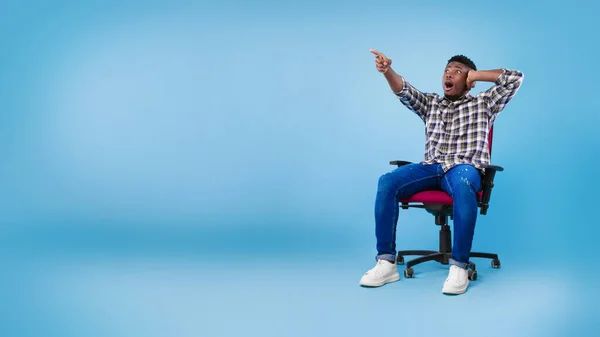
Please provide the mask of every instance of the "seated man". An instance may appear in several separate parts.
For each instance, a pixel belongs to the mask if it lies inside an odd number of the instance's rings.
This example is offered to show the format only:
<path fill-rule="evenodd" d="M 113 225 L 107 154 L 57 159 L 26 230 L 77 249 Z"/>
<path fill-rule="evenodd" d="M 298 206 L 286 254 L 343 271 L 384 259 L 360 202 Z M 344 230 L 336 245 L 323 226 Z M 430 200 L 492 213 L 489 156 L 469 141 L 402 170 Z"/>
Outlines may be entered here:
<path fill-rule="evenodd" d="M 402 104 L 419 116 L 425 124 L 426 140 L 423 162 L 402 166 L 380 177 L 375 202 L 375 216 L 377 247 L 377 264 L 361 278 L 360 285 L 374 287 L 399 280 L 399 275 L 395 261 L 396 253 L 396 231 L 399 209 L 397 197 L 408 197 L 423 190 L 440 189 L 452 196 L 454 203 L 453 212 L 454 236 L 449 274 L 443 286 L 442 292 L 448 294 L 463 294 L 469 285 L 467 266 L 469 261 L 477 215 L 476 192 L 480 189 L 482 164 L 489 164 L 488 133 L 497 116 L 515 95 L 523 80 L 523 75 L 520 71 L 506 69 L 488 70 L 478 70 L 470 59 L 462 55 L 453 56 L 447 63 L 442 78 L 443 96 L 433 93 L 423 93 L 412 86 L 391 68 L 392 60 L 376 50 L 370 50 L 375 56 L 376 69 L 383 74 L 391 88 Z M 495 82 L 491 88 L 474 96 L 469 94 L 476 81 Z"/>

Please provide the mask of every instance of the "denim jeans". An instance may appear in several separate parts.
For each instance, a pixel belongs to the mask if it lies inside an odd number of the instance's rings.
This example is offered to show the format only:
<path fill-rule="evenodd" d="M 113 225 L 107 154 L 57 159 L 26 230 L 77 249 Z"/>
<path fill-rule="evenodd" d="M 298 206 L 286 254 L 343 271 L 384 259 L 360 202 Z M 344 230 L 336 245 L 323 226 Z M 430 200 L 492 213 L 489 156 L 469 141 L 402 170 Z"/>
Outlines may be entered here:
<path fill-rule="evenodd" d="M 454 201 L 453 212 L 453 225 L 454 233 L 451 263 L 465 269 L 469 261 L 477 215 L 477 207 L 476 192 L 480 189 L 481 177 L 479 172 L 474 166 L 462 164 L 454 167 L 445 173 L 440 164 L 425 165 L 421 164 L 409 164 L 398 168 L 381 176 L 378 183 L 375 205 L 375 213 L 377 248 L 377 259 L 384 259 L 394 262 L 396 255 L 396 229 L 398 220 L 399 208 L 397 197 L 407 197 L 421 191 L 428 190 L 442 190 L 452 196 Z"/>

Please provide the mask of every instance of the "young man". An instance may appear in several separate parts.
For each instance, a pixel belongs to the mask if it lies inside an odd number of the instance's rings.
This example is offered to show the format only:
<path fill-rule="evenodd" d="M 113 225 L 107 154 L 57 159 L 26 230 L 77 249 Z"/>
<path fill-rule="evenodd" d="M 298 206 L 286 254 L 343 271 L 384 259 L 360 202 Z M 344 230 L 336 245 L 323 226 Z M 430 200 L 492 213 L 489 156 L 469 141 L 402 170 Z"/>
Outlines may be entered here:
<path fill-rule="evenodd" d="M 467 266 L 469 261 L 477 215 L 476 192 L 480 189 L 482 164 L 489 164 L 488 133 L 497 116 L 515 95 L 523 80 L 523 75 L 520 71 L 506 69 L 488 70 L 478 70 L 470 59 L 462 55 L 453 56 L 448 62 L 442 76 L 443 96 L 433 93 L 421 93 L 391 68 L 392 60 L 376 50 L 370 50 L 375 56 L 375 64 L 378 71 L 383 74 L 390 87 L 402 104 L 415 113 L 424 121 L 427 136 L 423 162 L 402 166 L 380 177 L 375 202 L 375 213 L 377 248 L 377 264 L 361 278 L 360 285 L 374 287 L 399 280 L 399 275 L 395 261 L 396 253 L 395 241 L 399 207 L 397 197 L 407 197 L 423 190 L 440 189 L 452 196 L 454 201 L 453 213 L 454 237 L 449 274 L 443 286 L 442 292 L 448 294 L 463 294 L 469 285 Z M 475 96 L 468 94 L 477 81 L 495 82 L 490 89 Z"/>

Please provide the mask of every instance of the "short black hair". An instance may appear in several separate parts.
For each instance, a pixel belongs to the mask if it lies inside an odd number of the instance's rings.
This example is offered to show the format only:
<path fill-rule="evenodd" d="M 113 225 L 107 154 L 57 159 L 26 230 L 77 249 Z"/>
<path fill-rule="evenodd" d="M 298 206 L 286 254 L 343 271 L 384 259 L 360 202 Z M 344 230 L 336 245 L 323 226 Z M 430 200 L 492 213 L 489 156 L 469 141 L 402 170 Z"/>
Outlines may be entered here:
<path fill-rule="evenodd" d="M 467 57 L 463 55 L 455 55 L 449 59 L 447 63 L 449 64 L 451 62 L 457 62 L 461 63 L 470 68 L 474 70 L 477 70 L 476 66 L 472 60 Z"/>

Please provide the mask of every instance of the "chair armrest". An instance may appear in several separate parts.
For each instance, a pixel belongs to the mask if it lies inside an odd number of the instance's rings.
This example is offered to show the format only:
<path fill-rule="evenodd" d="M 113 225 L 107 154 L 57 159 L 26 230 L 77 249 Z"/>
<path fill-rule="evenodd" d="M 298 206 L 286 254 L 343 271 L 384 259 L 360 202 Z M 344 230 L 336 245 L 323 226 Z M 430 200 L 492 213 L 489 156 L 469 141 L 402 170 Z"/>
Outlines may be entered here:
<path fill-rule="evenodd" d="M 492 189 L 494 186 L 494 180 L 496 172 L 500 172 L 504 170 L 504 168 L 500 166 L 494 165 L 487 165 L 485 164 L 481 166 L 484 170 L 481 183 L 482 193 L 480 208 L 480 214 L 485 215 L 489 207 L 489 203 L 491 196 Z"/>
<path fill-rule="evenodd" d="M 497 171 L 499 172 L 504 170 L 505 169 L 501 166 L 493 165 L 482 164 L 481 166 L 487 171 L 488 170 L 492 170 Z"/>
<path fill-rule="evenodd" d="M 390 164 L 393 165 L 397 165 L 398 167 L 410 164 L 412 164 L 412 162 L 408 161 L 390 161 Z"/>

